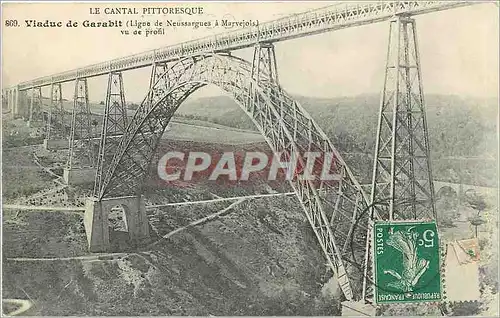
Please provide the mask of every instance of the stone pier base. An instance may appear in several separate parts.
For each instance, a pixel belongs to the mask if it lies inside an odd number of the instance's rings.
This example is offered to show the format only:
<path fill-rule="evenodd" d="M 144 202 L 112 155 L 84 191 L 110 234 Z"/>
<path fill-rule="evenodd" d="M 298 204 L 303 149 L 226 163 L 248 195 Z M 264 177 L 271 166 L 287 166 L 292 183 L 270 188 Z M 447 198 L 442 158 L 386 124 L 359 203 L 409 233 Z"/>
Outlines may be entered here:
<path fill-rule="evenodd" d="M 65 167 L 63 171 L 63 183 L 70 185 L 79 185 L 83 184 L 94 183 L 96 175 L 96 168 L 90 167 L 73 167 L 70 169 Z"/>
<path fill-rule="evenodd" d="M 65 139 L 44 139 L 44 148 L 47 150 L 69 149 L 69 141 Z"/>
<path fill-rule="evenodd" d="M 129 196 L 127 197 L 107 198 L 100 201 L 94 197 L 87 198 L 85 208 L 84 224 L 87 237 L 88 245 L 90 252 L 109 252 L 111 247 L 109 230 L 108 225 L 108 215 L 112 208 L 116 206 L 121 206 L 125 213 L 125 220 L 128 230 L 129 240 L 133 243 L 138 243 L 149 238 L 149 226 L 143 196 Z"/>

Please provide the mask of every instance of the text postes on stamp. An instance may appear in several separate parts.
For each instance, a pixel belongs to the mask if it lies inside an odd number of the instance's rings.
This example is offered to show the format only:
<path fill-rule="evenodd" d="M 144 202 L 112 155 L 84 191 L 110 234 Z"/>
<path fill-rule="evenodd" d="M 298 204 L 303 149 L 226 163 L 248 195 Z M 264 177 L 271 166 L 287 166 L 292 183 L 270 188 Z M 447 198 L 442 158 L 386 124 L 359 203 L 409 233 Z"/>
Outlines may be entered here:
<path fill-rule="evenodd" d="M 375 299 L 376 303 L 387 303 L 440 301 L 442 297 L 440 271 L 440 253 L 437 227 L 435 222 L 403 222 L 375 222 L 373 236 Z"/>

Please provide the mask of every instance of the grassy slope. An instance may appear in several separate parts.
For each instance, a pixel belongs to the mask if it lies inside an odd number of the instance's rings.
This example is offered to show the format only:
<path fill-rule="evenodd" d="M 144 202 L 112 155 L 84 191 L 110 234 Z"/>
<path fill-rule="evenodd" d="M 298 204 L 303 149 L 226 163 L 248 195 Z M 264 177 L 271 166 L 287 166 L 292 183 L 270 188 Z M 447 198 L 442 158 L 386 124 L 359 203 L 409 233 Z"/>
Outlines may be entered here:
<path fill-rule="evenodd" d="M 322 297 L 321 287 L 328 279 L 323 257 L 301 208 L 293 198 L 271 198 L 243 203 L 216 220 L 184 231 L 161 243 L 149 253 L 142 256 L 133 255 L 119 260 L 86 262 L 74 261 L 14 262 L 5 259 L 13 257 L 67 257 L 87 254 L 85 233 L 81 216 L 73 214 L 5 211 L 3 227 L 3 287 L 4 297 L 26 299 L 26 293 L 35 301 L 36 313 L 42 315 L 276 315 L 327 315 L 340 314 L 333 300 Z M 151 212 L 152 223 L 160 236 L 176 228 L 225 208 L 228 202 L 209 205 L 169 208 Z M 38 182 L 38 175 L 31 176 L 31 171 L 36 169 L 29 155 L 32 148 L 11 148 L 3 157 L 11 163 L 19 163 L 31 169 L 4 171 L 4 182 L 11 187 L 17 186 L 23 189 Z M 221 196 L 252 194 L 262 188 L 258 183 L 255 188 L 202 185 L 201 189 L 189 189 L 178 194 L 174 201 L 193 200 L 207 196 L 207 190 Z M 168 146 L 177 149 L 193 149 L 193 142 L 165 141 Z M 221 146 L 197 143 L 201 149 L 218 151 Z M 50 185 L 42 184 L 35 190 L 42 190 Z M 224 149 L 239 147 L 226 145 Z"/>
<path fill-rule="evenodd" d="M 494 161 L 467 161 L 464 168 L 460 161 L 449 159 L 449 157 L 470 157 L 475 156 L 496 158 L 498 140 L 496 136 L 497 101 L 493 99 L 481 99 L 461 98 L 456 96 L 428 95 L 426 99 L 429 134 L 434 170 L 438 179 L 453 181 L 450 169 L 457 173 L 463 173 L 468 182 L 492 186 L 496 185 L 496 165 Z M 341 153 L 352 152 L 363 152 L 371 155 L 374 149 L 378 111 L 379 97 L 375 95 L 359 95 L 361 96 L 322 99 L 299 96 L 296 98 L 324 130 Z M 251 121 L 228 96 L 203 98 L 187 102 L 178 111 L 180 115 L 196 118 L 243 129 L 255 129 Z M 356 157 L 350 160 L 346 154 L 346 160 L 357 169 L 361 179 L 369 179 L 372 159 Z"/>

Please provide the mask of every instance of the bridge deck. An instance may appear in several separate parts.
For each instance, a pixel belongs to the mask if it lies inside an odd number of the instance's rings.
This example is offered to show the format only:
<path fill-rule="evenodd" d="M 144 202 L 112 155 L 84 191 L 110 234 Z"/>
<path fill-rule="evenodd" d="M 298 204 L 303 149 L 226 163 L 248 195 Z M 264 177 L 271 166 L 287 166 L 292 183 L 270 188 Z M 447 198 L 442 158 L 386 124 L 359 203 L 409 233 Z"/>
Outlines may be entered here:
<path fill-rule="evenodd" d="M 241 29 L 144 52 L 52 75 L 39 78 L 19 84 L 18 88 L 22 90 L 49 85 L 53 83 L 61 83 L 75 80 L 77 78 L 98 76 L 114 71 L 122 71 L 140 68 L 148 66 L 155 62 L 165 62 L 178 60 L 183 57 L 211 52 L 230 51 L 253 46 L 256 42 L 276 42 L 356 26 L 384 21 L 392 18 L 396 15 L 416 15 L 480 3 L 476 1 L 393 1 L 379 2 L 351 3 L 341 3 L 297 14 L 260 24 L 258 27 Z"/>

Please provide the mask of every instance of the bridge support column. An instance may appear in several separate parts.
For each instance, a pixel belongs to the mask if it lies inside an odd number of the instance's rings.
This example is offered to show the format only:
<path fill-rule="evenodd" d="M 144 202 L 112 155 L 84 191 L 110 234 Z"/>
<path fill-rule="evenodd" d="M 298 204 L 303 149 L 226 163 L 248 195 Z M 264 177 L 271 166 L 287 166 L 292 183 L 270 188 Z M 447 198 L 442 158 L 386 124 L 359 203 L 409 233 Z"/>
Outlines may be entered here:
<path fill-rule="evenodd" d="M 49 105 L 49 110 L 48 115 L 46 121 L 46 138 L 44 141 L 44 145 L 46 150 L 68 149 L 69 145 L 68 141 L 65 137 L 66 137 L 66 128 L 64 120 L 64 112 L 62 94 L 62 87 L 61 83 L 53 83 L 51 86 L 51 101 Z"/>
<path fill-rule="evenodd" d="M 47 139 L 51 139 L 51 133 L 55 130 L 55 126 L 60 125 L 60 129 L 64 136 L 65 131 L 64 118 L 64 112 L 62 94 L 62 87 L 61 83 L 53 83 L 51 86 L 51 101 L 49 107 L 49 114 L 47 122 Z"/>
<path fill-rule="evenodd" d="M 94 196 L 98 196 L 101 189 L 103 175 L 106 171 L 122 138 L 114 136 L 125 134 L 128 123 L 127 111 L 123 85 L 123 78 L 121 72 L 110 72 L 108 79 L 107 92 L 106 96 L 105 113 L 103 118 L 103 122 L 96 170 L 94 188 Z"/>
<path fill-rule="evenodd" d="M 5 90 L 2 90 L 2 112 L 5 110 L 3 109 L 8 110 L 8 103 L 7 94 Z"/>
<path fill-rule="evenodd" d="M 12 112 L 13 118 L 15 118 L 19 116 L 24 117 L 25 117 L 27 113 L 26 110 L 26 100 L 25 91 L 20 91 L 18 87 L 16 87 L 11 91 L 12 97 L 11 95 Z"/>
<path fill-rule="evenodd" d="M 390 22 L 388 46 L 383 89 L 380 104 L 375 154 L 373 166 L 370 215 L 372 219 L 376 213 L 383 220 L 401 220 L 436 219 L 433 181 L 430 163 L 429 142 L 422 82 L 415 20 L 404 16 L 399 16 Z M 372 226 L 368 227 L 362 298 L 369 303 L 373 302 L 373 282 L 368 278 L 373 276 L 371 248 L 370 241 Z"/>
<path fill-rule="evenodd" d="M 12 119 L 14 119 L 16 117 L 16 113 L 15 96 L 15 89 L 10 89 L 8 92 L 8 103 L 11 114 Z"/>
<path fill-rule="evenodd" d="M 14 119 L 18 114 L 18 98 L 17 89 L 15 88 L 13 88 L 10 93 L 10 102 L 12 111 L 12 115 Z"/>
<path fill-rule="evenodd" d="M 71 126 L 71 133 L 69 143 L 69 147 L 67 164 L 66 166 L 69 171 L 73 170 L 75 165 L 75 161 L 78 160 L 78 166 L 83 167 L 94 167 L 95 157 L 94 144 L 92 138 L 92 133 L 91 116 L 88 99 L 88 87 L 86 78 L 80 78 L 75 81 L 74 103 Z"/>
<path fill-rule="evenodd" d="M 104 252 L 110 250 L 112 243 L 110 240 L 110 230 L 108 226 L 108 215 L 112 208 L 117 206 L 122 207 L 125 213 L 125 220 L 128 231 L 128 235 L 130 242 L 134 245 L 138 244 L 149 238 L 149 224 L 147 218 L 144 200 L 143 196 L 128 196 L 130 197 L 107 198 L 100 200 L 95 197 L 91 197 L 86 200 L 84 222 L 87 239 L 90 252 Z"/>
<path fill-rule="evenodd" d="M 268 93 L 271 93 L 271 87 L 280 89 L 274 45 L 271 43 L 258 43 L 255 47 L 252 62 L 252 67 L 251 76 L 255 83 L 251 82 L 250 85 L 250 91 L 252 91 L 261 84 L 265 87 L 267 86 Z M 255 107 L 257 103 L 251 98 L 254 98 L 255 94 L 250 94 L 248 104 L 251 113 L 258 111 Z M 269 97 L 273 100 L 273 95 Z M 281 115 L 283 114 L 281 109 L 280 111 Z"/>
<path fill-rule="evenodd" d="M 41 113 L 42 106 L 43 100 L 42 94 L 41 87 L 37 87 L 39 88 L 32 88 L 31 91 L 30 105 L 29 109 L 28 122 L 28 126 L 32 126 L 31 125 L 37 116 L 38 117 Z"/>
<path fill-rule="evenodd" d="M 7 90 L 6 91 L 6 97 L 7 105 L 8 109 L 12 112 L 12 105 L 11 94 L 11 90 L 9 89 Z"/>
<path fill-rule="evenodd" d="M 149 98 L 153 98 L 155 94 L 157 96 L 162 96 L 165 92 L 168 87 L 168 80 L 164 77 L 161 76 L 166 73 L 168 69 L 168 64 L 165 62 L 154 62 L 150 79 L 149 91 L 151 92 Z M 161 81 L 160 85 L 156 85 L 154 84 L 159 81 Z"/>
<path fill-rule="evenodd" d="M 269 76 L 268 78 L 273 81 L 276 85 L 280 85 L 279 84 L 276 59 L 274 45 L 271 43 L 263 43 L 259 43 L 255 46 L 254 51 L 252 63 L 252 77 L 260 82 L 262 82 L 264 76 Z"/>
<path fill-rule="evenodd" d="M 415 21 L 407 17 L 400 16 L 390 22 L 389 42 L 383 91 L 380 105 L 376 147 L 373 170 L 371 202 L 385 201 L 388 205 L 377 204 L 371 209 L 376 209 L 382 218 L 388 220 L 435 219 L 436 215 L 435 211 L 434 190 L 430 162 L 428 130 L 427 125 Z"/>
<path fill-rule="evenodd" d="M 8 89 L 4 90 L 3 93 L 2 97 L 3 97 L 2 101 L 5 103 L 8 110 L 11 111 L 11 107 L 10 94 L 10 90 Z"/>

